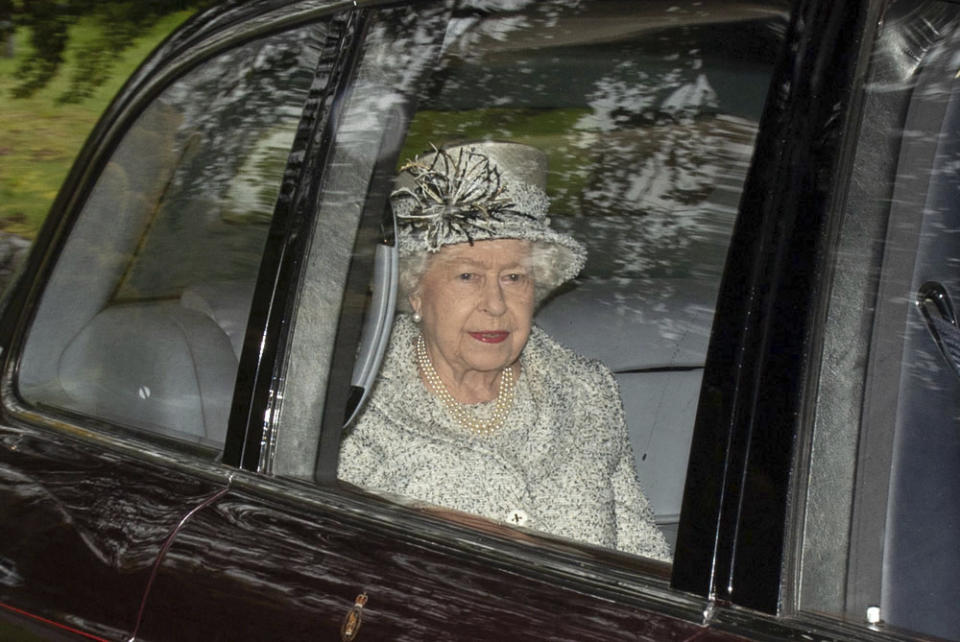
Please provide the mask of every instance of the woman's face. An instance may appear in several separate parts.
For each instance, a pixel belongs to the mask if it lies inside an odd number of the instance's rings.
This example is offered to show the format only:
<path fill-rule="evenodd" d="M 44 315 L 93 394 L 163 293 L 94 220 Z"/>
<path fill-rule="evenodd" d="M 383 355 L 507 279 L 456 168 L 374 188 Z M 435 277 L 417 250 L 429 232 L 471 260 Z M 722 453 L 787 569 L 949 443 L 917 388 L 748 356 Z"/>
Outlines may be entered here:
<path fill-rule="evenodd" d="M 518 359 L 529 337 L 534 305 L 534 286 L 531 270 L 531 247 L 529 241 L 502 239 L 444 246 L 432 258 L 417 293 L 409 298 L 413 309 L 422 315 L 422 333 L 435 366 L 439 370 L 446 366 L 454 377 L 462 377 L 465 373 L 499 371 Z"/>

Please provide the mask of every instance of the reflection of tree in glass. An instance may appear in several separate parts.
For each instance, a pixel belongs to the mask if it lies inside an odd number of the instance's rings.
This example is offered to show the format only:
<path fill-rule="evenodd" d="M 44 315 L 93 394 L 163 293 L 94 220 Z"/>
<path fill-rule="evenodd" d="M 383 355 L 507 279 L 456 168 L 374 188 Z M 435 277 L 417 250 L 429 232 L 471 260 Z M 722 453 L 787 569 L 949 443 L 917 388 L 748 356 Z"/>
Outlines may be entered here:
<path fill-rule="evenodd" d="M 593 160 L 577 172 L 589 172 L 571 210 L 591 220 L 569 223 L 582 229 L 594 256 L 587 273 L 632 275 L 646 273 L 718 275 L 736 207 L 736 197 L 746 173 L 756 125 L 747 120 L 721 115 L 717 95 L 711 84 L 699 51 L 678 41 L 676 49 L 660 51 L 653 64 L 645 63 L 642 50 L 629 52 L 598 80 L 586 98 L 590 109 L 575 125 L 576 135 L 563 153 Z"/>
<path fill-rule="evenodd" d="M 438 21 L 446 19 L 446 11 L 441 6 L 410 11 L 408 7 L 382 10 L 376 21 L 368 26 L 358 72 L 351 85 L 350 100 L 351 106 L 340 125 L 338 136 L 342 144 L 348 146 L 377 135 L 384 129 L 384 119 L 397 119 L 385 127 L 383 148 L 391 149 L 398 145 L 402 131 L 394 124 L 403 121 L 400 112 L 419 86 L 424 75 L 432 71 L 438 47 Z"/>
<path fill-rule="evenodd" d="M 628 83 L 608 77 L 599 79 L 596 92 L 590 98 L 591 112 L 575 125 L 582 135 L 575 143 L 577 148 L 597 154 L 588 186 L 581 195 L 582 214 L 601 214 L 616 209 L 632 209 L 647 213 L 672 210 L 678 205 L 690 205 L 702 200 L 714 185 L 719 168 L 711 161 L 719 138 L 706 127 L 697 126 L 715 107 L 715 95 L 705 75 L 701 74 L 690 82 L 680 85 L 660 104 L 656 104 L 657 97 L 669 84 Z"/>
<path fill-rule="evenodd" d="M 269 188 L 274 198 L 279 185 L 277 171 L 264 172 L 258 177 L 257 172 L 265 168 L 282 169 L 286 162 L 291 138 L 289 134 L 299 120 L 305 97 L 303 88 L 309 86 L 318 62 L 323 41 L 315 27 L 290 33 L 283 40 L 272 38 L 239 48 L 204 65 L 186 82 L 178 83 L 169 89 L 165 98 L 181 111 L 182 121 L 179 136 L 184 145 L 184 158 L 176 177 L 170 196 L 193 199 L 205 195 L 231 201 L 233 212 L 229 215 L 237 217 L 237 176 L 241 179 L 240 189 L 248 191 L 252 199 L 246 206 L 261 212 L 269 221 L 274 200 L 258 191 Z M 203 141 L 192 155 L 191 141 Z M 272 177 L 268 186 L 263 183 L 266 176 Z M 240 172 L 245 163 L 249 168 L 247 172 Z"/>
<path fill-rule="evenodd" d="M 327 45 L 328 25 L 319 24 L 249 43 L 208 60 L 185 77 L 168 87 L 151 109 L 162 108 L 176 125 L 172 147 L 174 173 L 153 210 L 151 225 L 118 292 L 127 299 L 178 295 L 189 284 L 206 281 L 252 279 L 258 268 L 267 229 L 283 179 L 293 140 L 322 52 L 336 50 Z"/>
<path fill-rule="evenodd" d="M 718 274 L 747 168 L 764 93 L 747 87 L 764 87 L 780 35 L 767 26 L 773 16 L 748 7 L 713 11 L 684 3 L 652 3 L 632 8 L 633 21 L 624 19 L 625 3 L 554 1 L 533 3 L 520 0 L 513 2 L 465 2 L 447 31 L 442 62 L 420 98 L 420 108 L 405 144 L 404 158 L 428 149 L 429 145 L 479 139 L 508 139 L 542 148 L 549 157 L 548 189 L 557 223 L 570 229 L 591 246 L 587 274 Z"/>

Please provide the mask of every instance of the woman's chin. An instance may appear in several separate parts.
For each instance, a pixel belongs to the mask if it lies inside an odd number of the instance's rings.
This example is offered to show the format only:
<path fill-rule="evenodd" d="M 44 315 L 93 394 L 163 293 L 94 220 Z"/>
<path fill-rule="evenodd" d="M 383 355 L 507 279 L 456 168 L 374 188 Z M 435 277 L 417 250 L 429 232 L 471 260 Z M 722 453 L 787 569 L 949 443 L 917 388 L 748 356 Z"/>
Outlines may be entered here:
<path fill-rule="evenodd" d="M 505 351 L 501 352 L 495 352 L 490 350 L 488 354 L 474 354 L 469 356 L 466 360 L 469 367 L 475 371 L 488 372 L 500 371 L 508 366 L 512 363 L 511 355 Z"/>

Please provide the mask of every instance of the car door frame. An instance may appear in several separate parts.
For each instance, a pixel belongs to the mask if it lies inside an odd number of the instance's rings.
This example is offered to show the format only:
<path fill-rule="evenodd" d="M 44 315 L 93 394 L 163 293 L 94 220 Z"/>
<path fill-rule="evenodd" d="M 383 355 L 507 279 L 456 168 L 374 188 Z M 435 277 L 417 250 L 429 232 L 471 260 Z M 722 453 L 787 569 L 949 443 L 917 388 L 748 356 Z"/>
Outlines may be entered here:
<path fill-rule="evenodd" d="M 860 125 L 863 91 L 871 54 L 887 2 L 868 0 L 845 3 L 799 1 L 795 6 L 784 57 L 776 72 L 730 250 L 708 356 L 684 498 L 682 517 L 672 586 L 710 597 L 719 604 L 730 604 L 788 617 L 855 638 L 877 634 L 856 622 L 847 623 L 800 613 L 798 588 L 803 516 L 823 335 L 834 265 L 829 249 L 837 243 Z"/>

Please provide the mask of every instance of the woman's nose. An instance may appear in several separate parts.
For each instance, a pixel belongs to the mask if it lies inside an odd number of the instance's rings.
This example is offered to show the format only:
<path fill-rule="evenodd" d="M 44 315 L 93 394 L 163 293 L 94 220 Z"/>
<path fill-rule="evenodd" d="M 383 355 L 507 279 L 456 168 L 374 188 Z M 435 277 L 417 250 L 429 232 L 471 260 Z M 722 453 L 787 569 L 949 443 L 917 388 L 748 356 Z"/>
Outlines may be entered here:
<path fill-rule="evenodd" d="M 482 303 L 484 311 L 492 315 L 497 316 L 502 315 L 506 310 L 505 301 L 501 285 L 497 279 L 489 279 L 485 285 L 484 290 Z"/>

